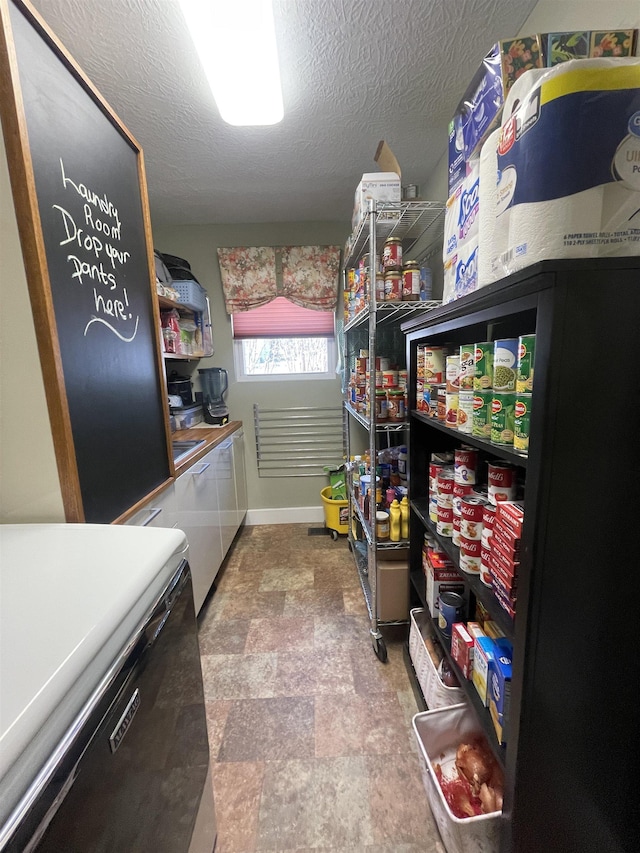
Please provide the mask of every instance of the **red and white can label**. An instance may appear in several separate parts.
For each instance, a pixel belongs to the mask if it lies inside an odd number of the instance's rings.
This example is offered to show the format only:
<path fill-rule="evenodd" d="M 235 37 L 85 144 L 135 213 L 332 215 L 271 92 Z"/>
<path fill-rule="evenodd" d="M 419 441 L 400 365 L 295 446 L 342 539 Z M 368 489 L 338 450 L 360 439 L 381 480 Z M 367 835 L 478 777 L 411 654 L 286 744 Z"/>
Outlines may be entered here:
<path fill-rule="evenodd" d="M 489 564 L 489 549 L 483 546 L 481 549 L 481 560 L 480 579 L 482 583 L 489 587 L 492 586 L 490 569 Z"/>
<path fill-rule="evenodd" d="M 461 503 L 461 516 L 466 520 L 481 524 L 483 519 L 483 513 L 486 502 L 483 498 L 472 495 L 463 496 Z"/>
<path fill-rule="evenodd" d="M 464 448 L 459 448 L 455 450 L 454 461 L 454 478 L 457 483 L 461 483 L 476 484 L 476 474 L 478 459 L 477 450 Z"/>
<path fill-rule="evenodd" d="M 482 519 L 483 525 L 485 529 L 492 530 L 495 522 L 496 516 L 496 508 L 494 504 L 486 503 L 483 507 L 483 515 Z"/>
<path fill-rule="evenodd" d="M 488 481 L 489 499 L 491 503 L 495 504 L 500 501 L 511 500 L 515 500 L 517 486 L 516 477 L 516 469 L 512 466 L 505 463 L 488 463 Z"/>
<path fill-rule="evenodd" d="M 462 536 L 469 540 L 480 540 L 481 542 L 483 529 L 482 522 L 476 522 L 465 519 L 463 515 L 460 519 L 460 531 Z"/>
<path fill-rule="evenodd" d="M 461 526 L 461 520 L 459 516 L 455 514 L 455 510 L 454 512 L 452 526 L 452 541 L 454 545 L 459 546 L 460 542 L 460 538 L 461 532 L 460 528 Z"/>
<path fill-rule="evenodd" d="M 440 471 L 437 476 L 437 487 L 438 495 L 448 494 L 453 498 L 453 489 L 454 481 L 452 473 L 449 471 Z"/>
<path fill-rule="evenodd" d="M 464 571 L 471 574 L 479 574 L 481 569 L 481 544 L 480 539 L 475 540 L 469 539 L 461 535 L 460 542 L 460 568 Z"/>

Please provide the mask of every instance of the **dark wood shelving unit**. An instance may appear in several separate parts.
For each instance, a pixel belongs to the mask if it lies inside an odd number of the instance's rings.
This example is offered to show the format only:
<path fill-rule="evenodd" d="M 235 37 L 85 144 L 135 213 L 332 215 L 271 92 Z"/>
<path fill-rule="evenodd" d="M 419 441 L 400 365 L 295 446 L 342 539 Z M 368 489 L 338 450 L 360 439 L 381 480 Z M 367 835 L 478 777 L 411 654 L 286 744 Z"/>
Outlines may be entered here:
<path fill-rule="evenodd" d="M 499 750 L 505 765 L 505 793 L 500 841 L 500 853 L 539 853 L 543 839 L 558 839 L 564 853 L 628 853 L 636 847 L 637 823 L 628 797 L 636 782 L 626 734 L 637 747 L 637 701 L 633 690 L 618 690 L 613 685 L 628 685 L 637 672 L 637 596 L 631 591 L 615 596 L 602 567 L 625 566 L 634 552 L 640 499 L 632 469 L 640 414 L 640 385 L 615 365 L 627 363 L 636 341 L 640 304 L 640 257 L 623 258 L 544 261 L 422 316 L 410 317 L 401 327 L 406 336 L 409 395 L 409 484 L 411 500 L 410 580 L 416 597 L 426 606 L 421 554 L 424 531 L 434 536 L 457 567 L 458 551 L 450 540 L 438 536 L 428 516 L 428 467 L 431 454 L 466 444 L 478 448 L 480 465 L 497 458 L 514 463 L 524 484 L 524 520 L 521 543 L 516 617 L 513 621 L 479 579 L 461 572 L 464 582 L 514 644 L 508 743 Z M 536 337 L 529 457 L 450 428 L 417 411 L 415 382 L 417 345 L 452 347 L 533 333 Z M 494 725 L 469 682 L 467 696 L 485 732 Z M 594 407 L 589 389 L 602 389 L 607 405 Z M 598 530 L 616 530 L 615 537 L 598 535 Z M 605 488 L 615 499 L 601 499 Z M 498 739 L 486 733 L 495 750 Z"/>

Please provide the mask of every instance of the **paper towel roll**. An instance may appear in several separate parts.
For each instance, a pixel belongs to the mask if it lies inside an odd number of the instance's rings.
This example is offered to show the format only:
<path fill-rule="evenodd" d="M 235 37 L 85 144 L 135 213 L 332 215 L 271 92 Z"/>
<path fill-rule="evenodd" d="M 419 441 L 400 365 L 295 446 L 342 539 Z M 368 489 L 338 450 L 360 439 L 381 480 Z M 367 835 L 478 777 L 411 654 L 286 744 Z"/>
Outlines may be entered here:
<path fill-rule="evenodd" d="M 507 275 L 541 260 L 577 257 L 599 257 L 600 250 L 596 236 L 600 231 L 603 203 L 603 186 L 598 186 L 580 193 L 548 201 L 517 205 L 504 212 L 496 221 L 496 242 L 506 240 L 506 249 L 498 257 L 501 276 Z"/>
<path fill-rule="evenodd" d="M 497 206 L 497 146 L 500 135 L 500 129 L 496 129 L 487 139 L 482 147 L 479 160 L 479 203 L 478 232 L 479 246 L 478 269 L 478 286 L 482 287 L 494 281 L 499 277 L 496 258 L 497 254 L 506 250 L 506 244 L 498 251 L 495 241 Z"/>
<path fill-rule="evenodd" d="M 446 202 L 445 212 L 443 254 L 443 263 L 455 255 L 460 245 L 476 238 L 479 230 L 479 158 L 475 158 L 466 164 L 466 177 Z"/>
<path fill-rule="evenodd" d="M 474 291 L 478 288 L 478 264 L 479 248 L 478 237 L 459 245 L 457 254 L 454 260 L 455 273 L 454 290 L 456 299 L 466 295 Z"/>
<path fill-rule="evenodd" d="M 462 183 L 452 194 L 447 201 L 445 207 L 444 233 L 443 248 L 443 262 L 446 266 L 447 261 L 455 255 L 458 247 L 457 224 L 459 216 L 460 206 L 460 199 L 463 187 Z"/>

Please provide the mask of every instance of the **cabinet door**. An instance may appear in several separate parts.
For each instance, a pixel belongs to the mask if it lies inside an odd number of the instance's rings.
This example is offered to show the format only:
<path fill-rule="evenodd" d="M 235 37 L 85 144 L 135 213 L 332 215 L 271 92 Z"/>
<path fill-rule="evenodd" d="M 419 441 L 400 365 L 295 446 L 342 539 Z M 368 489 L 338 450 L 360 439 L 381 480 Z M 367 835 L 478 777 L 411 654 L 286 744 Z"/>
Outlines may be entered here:
<path fill-rule="evenodd" d="M 240 430 L 233 434 L 233 454 L 234 474 L 236 494 L 237 528 L 239 528 L 245 517 L 248 507 L 248 502 L 246 476 L 244 430 Z"/>
<path fill-rule="evenodd" d="M 148 526 L 165 528 L 170 527 L 176 527 L 176 501 L 174 484 L 172 483 L 164 491 L 150 501 L 138 512 L 131 518 L 125 522 L 126 525 L 139 526 Z"/>
<path fill-rule="evenodd" d="M 214 460 L 215 470 L 218 492 L 220 516 L 220 528 L 222 540 L 222 556 L 226 555 L 238 528 L 237 517 L 236 493 L 234 479 L 233 440 L 229 438 L 221 443 L 212 453 Z"/>
<path fill-rule="evenodd" d="M 223 555 L 221 541 L 219 503 L 218 505 L 216 448 L 180 476 L 176 482 L 177 527 L 185 532 L 189 545 L 189 553 L 188 557 L 192 573 L 195 609 L 198 613 L 220 567 Z"/>

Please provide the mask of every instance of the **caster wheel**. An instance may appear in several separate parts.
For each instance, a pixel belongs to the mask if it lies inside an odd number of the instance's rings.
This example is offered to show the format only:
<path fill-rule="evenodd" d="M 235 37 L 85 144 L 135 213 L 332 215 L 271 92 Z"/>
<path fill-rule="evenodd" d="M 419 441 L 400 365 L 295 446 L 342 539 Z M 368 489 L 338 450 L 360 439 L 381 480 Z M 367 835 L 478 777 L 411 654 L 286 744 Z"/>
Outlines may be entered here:
<path fill-rule="evenodd" d="M 338 539 L 338 532 L 334 530 L 331 530 L 331 537 L 333 541 L 337 541 Z"/>
<path fill-rule="evenodd" d="M 373 637 L 372 641 L 375 654 L 382 663 L 387 663 L 387 653 L 386 646 L 382 637 L 378 638 Z"/>

